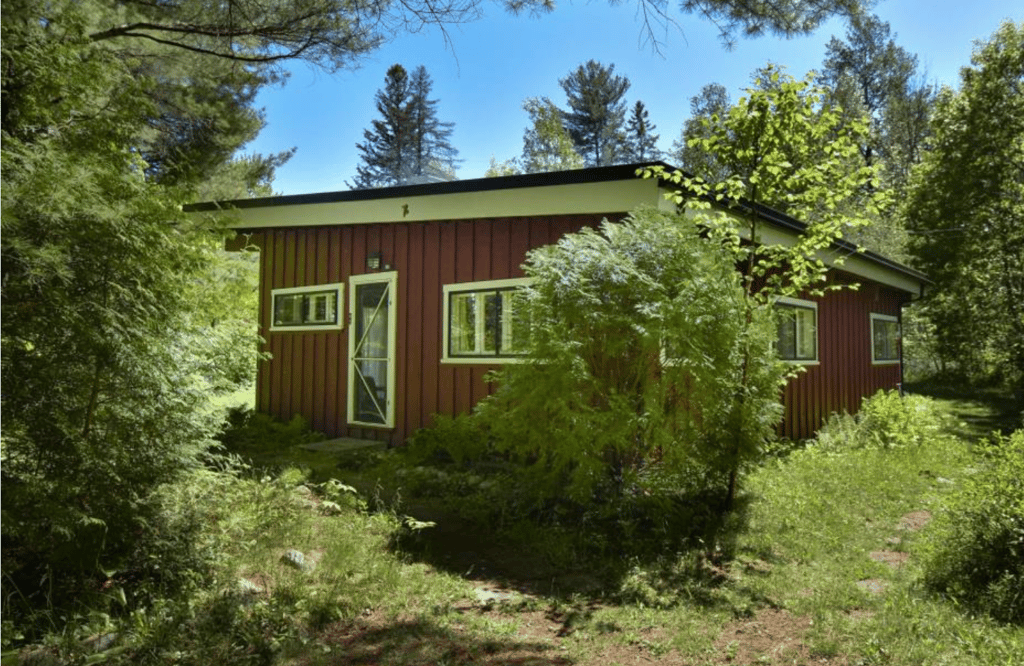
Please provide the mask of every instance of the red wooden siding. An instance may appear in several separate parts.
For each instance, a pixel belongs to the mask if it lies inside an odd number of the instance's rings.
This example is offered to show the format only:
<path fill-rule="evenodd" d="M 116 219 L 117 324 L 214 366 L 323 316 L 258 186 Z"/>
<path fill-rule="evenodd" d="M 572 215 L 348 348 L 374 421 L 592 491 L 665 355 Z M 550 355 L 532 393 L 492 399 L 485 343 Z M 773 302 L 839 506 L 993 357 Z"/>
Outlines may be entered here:
<path fill-rule="evenodd" d="M 606 216 L 567 216 L 270 229 L 259 232 L 253 242 L 261 247 L 260 324 L 272 359 L 259 364 L 256 408 L 284 419 L 300 413 L 314 429 L 329 435 L 383 440 L 395 445 L 403 442 L 418 428 L 432 424 L 432 415 L 466 413 L 492 389 L 482 378 L 492 365 L 442 364 L 442 285 L 519 277 L 527 250 L 557 241 L 564 234 L 598 224 Z M 393 429 L 350 426 L 347 422 L 349 322 L 341 331 L 309 332 L 269 332 L 271 289 L 345 282 L 342 316 L 347 320 L 350 276 L 364 274 L 367 254 L 377 251 L 397 274 L 397 338 L 395 354 L 395 425 Z M 861 289 L 832 292 L 818 301 L 819 364 L 810 366 L 785 389 L 784 434 L 793 437 L 809 437 L 832 411 L 856 411 L 862 397 L 882 388 L 894 388 L 900 380 L 899 366 L 871 364 L 870 312 L 898 316 L 904 294 L 861 279 Z M 833 274 L 833 280 L 847 280 L 840 274 Z"/>
<path fill-rule="evenodd" d="M 845 288 L 814 299 L 818 304 L 818 328 L 819 364 L 802 366 L 806 372 L 791 380 L 784 391 L 784 418 L 782 433 L 795 439 L 810 437 L 831 413 L 844 411 L 853 413 L 858 410 L 862 398 L 882 389 L 895 389 L 901 380 L 899 364 L 873 365 L 870 332 L 870 313 L 900 316 L 900 305 L 908 299 L 898 291 L 864 280 L 854 280 L 842 274 L 833 274 L 832 281 L 846 284 L 859 283 L 858 289 Z"/>
<path fill-rule="evenodd" d="M 260 363 L 257 381 L 257 409 L 287 419 L 299 413 L 314 429 L 329 435 L 378 439 L 399 445 L 419 427 L 431 425 L 433 415 L 466 413 L 493 388 L 482 379 L 495 366 L 480 364 L 441 364 L 443 284 L 521 277 L 526 252 L 586 226 L 596 226 L 605 216 L 586 215 L 525 219 L 500 219 L 273 229 L 260 232 L 256 242 L 261 248 L 260 325 L 271 360 Z M 269 332 L 272 289 L 345 282 L 343 313 L 347 321 L 350 275 L 366 274 L 366 254 L 377 251 L 398 275 L 395 401 L 395 425 L 394 429 L 351 426 L 347 423 L 348 371 L 348 321 L 341 331 L 309 332 Z"/>

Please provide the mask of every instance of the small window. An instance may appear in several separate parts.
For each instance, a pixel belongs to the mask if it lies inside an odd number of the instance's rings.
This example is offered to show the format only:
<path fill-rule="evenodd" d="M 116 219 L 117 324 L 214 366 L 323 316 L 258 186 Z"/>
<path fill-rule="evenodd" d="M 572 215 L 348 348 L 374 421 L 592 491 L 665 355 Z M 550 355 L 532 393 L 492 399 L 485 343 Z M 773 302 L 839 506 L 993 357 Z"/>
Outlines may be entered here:
<path fill-rule="evenodd" d="M 335 283 L 305 287 L 272 290 L 271 319 L 270 331 L 292 331 L 335 330 L 343 328 L 341 312 L 343 283 Z"/>
<path fill-rule="evenodd" d="M 872 363 L 877 364 L 899 363 L 899 323 L 897 317 L 872 313 L 870 316 L 872 345 Z"/>
<path fill-rule="evenodd" d="M 522 297 L 520 288 L 529 281 L 524 278 L 445 285 L 443 289 L 444 347 L 442 360 L 446 362 L 477 363 L 503 362 L 520 358 L 524 352 L 523 345 L 526 328 L 522 319 L 520 306 Z"/>
<path fill-rule="evenodd" d="M 817 304 L 811 301 L 788 298 L 780 298 L 775 302 L 778 335 L 776 345 L 777 353 L 781 359 L 801 363 L 818 363 L 817 326 Z"/>

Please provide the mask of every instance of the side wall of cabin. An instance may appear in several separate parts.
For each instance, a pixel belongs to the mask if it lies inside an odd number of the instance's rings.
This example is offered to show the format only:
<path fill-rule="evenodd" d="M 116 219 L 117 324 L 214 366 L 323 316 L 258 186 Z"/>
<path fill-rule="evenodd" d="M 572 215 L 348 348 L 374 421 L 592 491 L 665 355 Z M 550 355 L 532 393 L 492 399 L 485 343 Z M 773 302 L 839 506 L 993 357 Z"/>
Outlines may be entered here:
<path fill-rule="evenodd" d="M 433 415 L 466 413 L 494 388 L 482 379 L 494 364 L 442 364 L 442 286 L 448 284 L 520 277 L 527 251 L 556 241 L 563 235 L 625 214 L 614 213 L 590 215 L 261 229 L 249 241 L 260 248 L 260 329 L 272 358 L 258 365 L 256 410 L 287 419 L 299 413 L 313 429 L 333 437 L 355 437 L 401 444 L 418 428 L 431 425 Z M 869 281 L 833 272 L 832 281 L 860 283 L 860 289 L 833 291 L 818 301 L 818 364 L 810 365 L 784 391 L 785 417 L 781 432 L 793 438 L 810 437 L 832 411 L 856 412 L 862 398 L 880 389 L 896 388 L 900 380 L 900 364 L 871 364 L 870 313 L 899 316 L 904 293 Z M 366 257 L 375 251 L 397 276 L 397 326 L 394 428 L 352 426 L 347 421 L 350 276 L 378 272 L 366 269 Z M 345 282 L 343 313 L 346 323 L 342 330 L 270 332 L 271 290 Z"/>
<path fill-rule="evenodd" d="M 811 437 L 830 414 L 837 412 L 857 413 L 863 397 L 869 396 L 881 389 L 896 389 L 901 381 L 900 363 L 872 363 L 871 313 L 900 318 L 901 304 L 910 299 L 902 292 L 868 280 L 833 271 L 829 278 L 832 284 L 858 285 L 857 289 L 847 288 L 828 292 L 825 296 L 812 299 L 818 303 L 818 365 L 803 365 L 804 372 L 789 382 L 783 396 L 784 411 L 783 434 L 796 439 Z"/>

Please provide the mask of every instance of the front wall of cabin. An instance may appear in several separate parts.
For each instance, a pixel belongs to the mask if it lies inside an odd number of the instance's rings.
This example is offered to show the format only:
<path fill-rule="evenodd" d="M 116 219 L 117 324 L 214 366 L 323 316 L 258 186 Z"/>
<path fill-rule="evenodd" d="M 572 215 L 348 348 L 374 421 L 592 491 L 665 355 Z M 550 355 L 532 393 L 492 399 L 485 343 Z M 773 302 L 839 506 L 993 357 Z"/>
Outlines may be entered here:
<path fill-rule="evenodd" d="M 493 388 L 482 379 L 496 364 L 442 364 L 442 285 L 520 277 L 527 250 L 552 243 L 565 234 L 598 224 L 605 218 L 622 219 L 623 213 L 459 221 L 345 225 L 260 230 L 249 241 L 261 249 L 259 326 L 272 360 L 260 362 L 257 379 L 257 410 L 285 419 L 300 414 L 313 429 L 330 436 L 383 440 L 394 446 L 403 443 L 417 428 L 432 425 L 432 415 L 466 413 Z M 348 422 L 349 276 L 374 272 L 366 269 L 366 257 L 377 250 L 397 274 L 397 326 L 394 428 L 351 426 Z M 346 327 L 339 331 L 307 332 L 270 332 L 272 289 L 344 282 Z"/>
<path fill-rule="evenodd" d="M 261 249 L 259 326 L 272 359 L 259 364 L 257 383 L 257 410 L 285 419 L 301 414 L 313 429 L 333 437 L 353 437 L 401 444 L 418 428 L 431 425 L 433 414 L 465 414 L 493 389 L 482 378 L 495 364 L 442 364 L 442 285 L 520 277 L 527 250 L 554 242 L 564 234 L 599 224 L 603 218 L 620 219 L 624 214 L 612 214 L 306 227 L 259 230 L 249 241 Z M 784 390 L 785 416 L 782 433 L 795 438 L 811 436 L 831 412 L 856 411 L 863 396 L 899 385 L 899 364 L 872 365 L 869 313 L 899 316 L 904 293 L 862 279 L 860 289 L 835 291 L 818 300 L 819 364 L 811 365 Z M 394 392 L 395 428 L 353 426 L 348 423 L 349 277 L 374 272 L 366 268 L 366 257 L 376 251 L 397 275 L 397 333 Z M 272 289 L 345 282 L 343 313 L 346 326 L 339 331 L 270 332 Z M 834 272 L 832 280 L 846 279 Z"/>

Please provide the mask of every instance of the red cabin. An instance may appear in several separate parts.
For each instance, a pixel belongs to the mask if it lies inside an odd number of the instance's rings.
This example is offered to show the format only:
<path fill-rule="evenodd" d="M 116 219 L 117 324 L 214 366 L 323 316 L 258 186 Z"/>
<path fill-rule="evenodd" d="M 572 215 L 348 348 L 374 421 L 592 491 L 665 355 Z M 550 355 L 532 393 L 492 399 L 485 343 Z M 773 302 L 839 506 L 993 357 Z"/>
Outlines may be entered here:
<path fill-rule="evenodd" d="M 301 414 L 314 429 L 330 436 L 377 440 L 401 445 L 416 429 L 431 425 L 433 415 L 466 413 L 492 389 L 483 379 L 487 371 L 516 360 L 514 331 L 498 322 L 494 304 L 510 301 L 524 274 L 521 267 L 528 251 L 604 219 L 619 220 L 639 206 L 673 207 L 662 195 L 671 188 L 659 181 L 636 178 L 637 164 L 559 172 L 434 183 L 370 190 L 272 197 L 190 206 L 189 211 L 225 211 L 240 236 L 233 247 L 258 247 L 260 252 L 260 330 L 272 359 L 259 365 L 256 409 L 285 419 Z M 901 354 L 898 335 L 902 306 L 921 295 L 927 281 L 921 273 L 869 252 L 859 253 L 843 242 L 833 249 L 846 260 L 829 280 L 859 284 L 859 290 L 836 290 L 821 298 L 781 301 L 790 315 L 780 327 L 779 349 L 784 358 L 807 367 L 786 389 L 783 433 L 793 438 L 809 437 L 832 411 L 856 411 L 863 396 L 900 386 Z M 787 242 L 803 229 L 801 222 L 765 208 L 763 242 Z"/>

